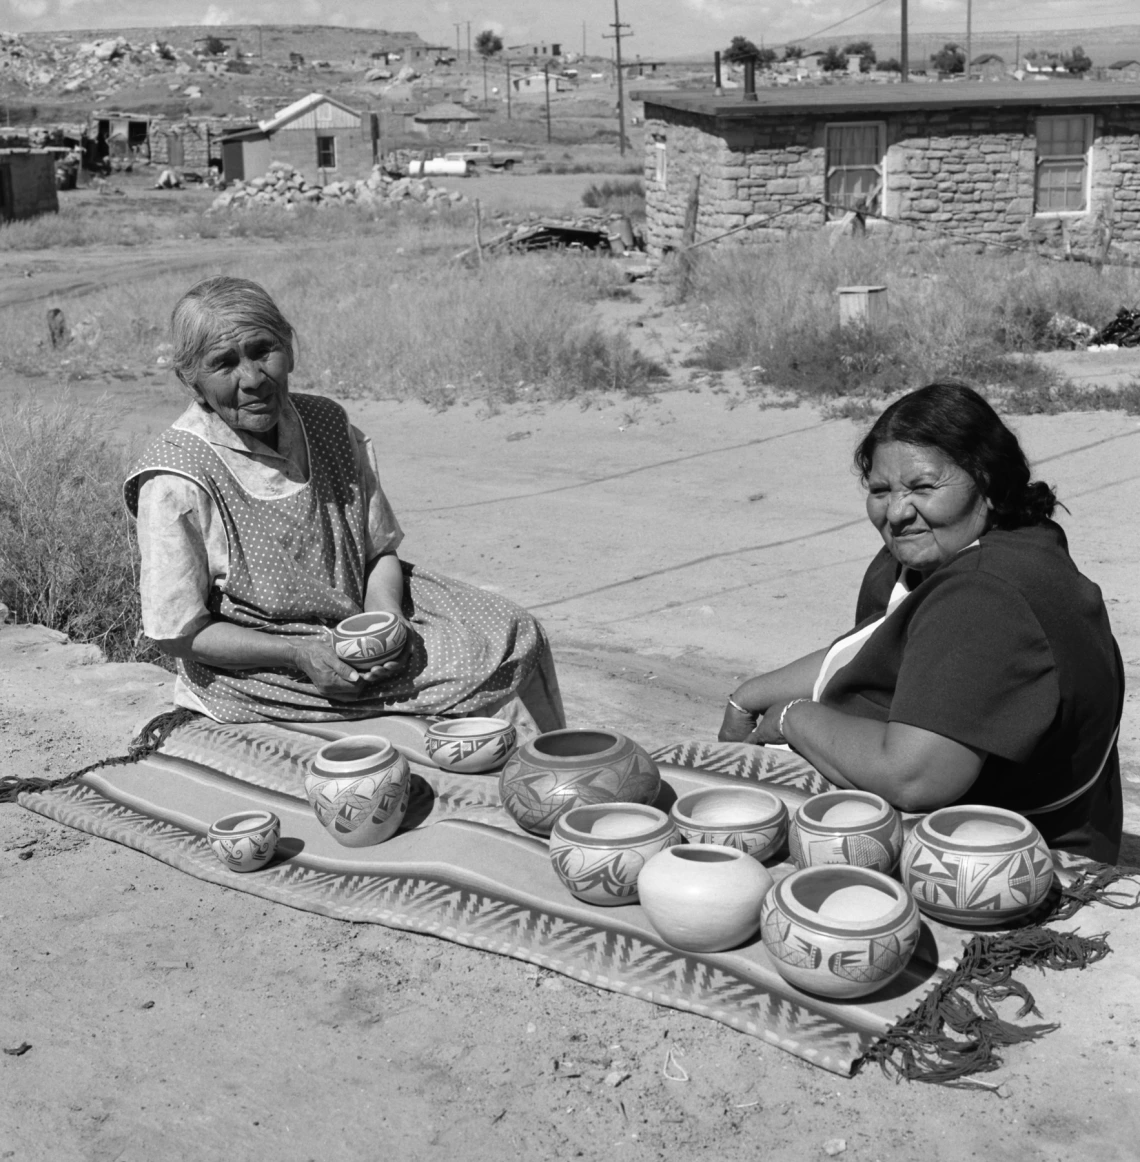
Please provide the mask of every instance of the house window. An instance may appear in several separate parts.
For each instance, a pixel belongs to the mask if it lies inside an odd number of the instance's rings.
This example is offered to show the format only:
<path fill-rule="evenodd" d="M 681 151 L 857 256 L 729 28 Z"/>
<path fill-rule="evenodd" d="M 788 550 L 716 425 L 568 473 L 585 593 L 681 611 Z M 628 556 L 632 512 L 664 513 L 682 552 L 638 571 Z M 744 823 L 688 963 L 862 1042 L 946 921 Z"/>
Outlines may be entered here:
<path fill-rule="evenodd" d="M 655 143 L 655 180 L 658 185 L 665 189 L 667 181 L 667 155 L 666 142 L 658 139 Z"/>
<path fill-rule="evenodd" d="M 1038 117 L 1036 123 L 1036 173 L 1035 212 L 1043 213 L 1084 212 L 1088 205 L 1089 156 L 1091 143 L 1091 118 L 1086 115 Z"/>
<path fill-rule="evenodd" d="M 847 211 L 857 209 L 876 214 L 880 212 L 885 146 L 885 125 L 881 122 L 856 122 L 826 126 L 826 182 L 825 195 L 828 219 L 840 217 Z"/>
<path fill-rule="evenodd" d="M 317 164 L 319 168 L 330 169 L 335 169 L 337 165 L 336 156 L 336 136 L 317 136 Z"/>

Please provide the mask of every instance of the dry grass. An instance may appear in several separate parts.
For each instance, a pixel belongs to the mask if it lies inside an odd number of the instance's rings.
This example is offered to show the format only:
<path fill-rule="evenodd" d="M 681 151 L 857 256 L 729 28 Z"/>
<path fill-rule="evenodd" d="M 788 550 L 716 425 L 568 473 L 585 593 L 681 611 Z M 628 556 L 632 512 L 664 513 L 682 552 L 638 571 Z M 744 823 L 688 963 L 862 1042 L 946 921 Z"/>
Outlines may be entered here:
<path fill-rule="evenodd" d="M 1114 271 L 1111 280 L 1087 265 L 1051 262 L 1028 255 L 977 255 L 960 247 L 897 241 L 882 237 L 833 240 L 824 234 L 799 234 L 780 242 L 729 247 L 714 253 L 699 252 L 691 280 L 696 309 L 706 318 L 709 338 L 695 362 L 710 369 L 747 368 L 755 385 L 775 385 L 833 403 L 854 397 L 879 397 L 950 374 L 1005 393 L 1024 408 L 1036 397 L 1047 400 L 1058 385 L 1055 374 L 1024 354 L 1048 348 L 1048 323 L 1054 312 L 1070 315 L 1099 326 L 1110 320 L 1122 304 L 1140 301 L 1140 272 Z M 890 298 L 890 321 L 874 333 L 858 327 L 839 328 L 836 291 L 843 285 L 886 284 Z"/>
<path fill-rule="evenodd" d="M 110 661 L 155 660 L 155 649 L 142 635 L 135 536 L 122 500 L 121 483 L 127 468 L 126 453 L 94 433 L 113 428 L 106 417 L 93 416 L 91 408 L 67 399 L 45 406 L 25 397 L 0 420 L 0 596 L 22 622 L 39 623 L 64 632 L 74 640 L 96 643 Z"/>

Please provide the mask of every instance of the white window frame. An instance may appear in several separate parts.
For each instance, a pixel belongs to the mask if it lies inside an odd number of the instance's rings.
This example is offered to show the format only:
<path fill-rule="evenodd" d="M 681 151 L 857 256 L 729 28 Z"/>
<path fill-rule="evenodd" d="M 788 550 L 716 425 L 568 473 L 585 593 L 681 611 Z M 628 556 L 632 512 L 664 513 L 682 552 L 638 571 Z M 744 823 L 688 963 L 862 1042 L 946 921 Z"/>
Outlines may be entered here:
<path fill-rule="evenodd" d="M 1091 211 L 1091 182 L 1093 158 L 1094 117 L 1090 114 L 1064 114 L 1046 115 L 1036 116 L 1034 127 L 1035 156 L 1034 161 L 1034 216 L 1040 218 L 1076 218 L 1088 215 Z M 1039 179 L 1043 158 L 1037 151 L 1038 129 L 1042 122 L 1060 120 L 1082 120 L 1085 125 L 1085 139 L 1086 145 L 1083 155 L 1084 162 L 1083 207 L 1079 209 L 1038 209 L 1039 189 Z M 1065 155 L 1066 160 L 1074 160 L 1081 155 Z"/>
<path fill-rule="evenodd" d="M 886 184 L 885 178 L 887 149 L 886 140 L 886 121 L 868 120 L 866 121 L 845 121 L 824 123 L 824 188 L 825 200 L 830 202 L 830 179 L 833 172 L 840 167 L 830 167 L 828 159 L 829 138 L 832 130 L 872 127 L 878 130 L 878 152 L 879 160 L 875 167 L 879 176 L 879 183 L 874 203 L 868 211 L 881 216 L 884 211 Z M 836 220 L 849 211 L 828 204 L 825 208 L 825 220 Z"/>
<path fill-rule="evenodd" d="M 338 167 L 338 160 L 337 139 L 335 134 L 317 134 L 317 160 L 318 168 L 328 170 L 336 170 Z M 332 156 L 333 161 L 331 165 L 323 165 L 321 161 L 321 145 L 322 141 L 326 141 L 331 142 Z"/>
<path fill-rule="evenodd" d="M 655 180 L 662 189 L 666 189 L 668 168 L 667 163 L 667 144 L 665 140 L 657 139 L 655 143 Z"/>

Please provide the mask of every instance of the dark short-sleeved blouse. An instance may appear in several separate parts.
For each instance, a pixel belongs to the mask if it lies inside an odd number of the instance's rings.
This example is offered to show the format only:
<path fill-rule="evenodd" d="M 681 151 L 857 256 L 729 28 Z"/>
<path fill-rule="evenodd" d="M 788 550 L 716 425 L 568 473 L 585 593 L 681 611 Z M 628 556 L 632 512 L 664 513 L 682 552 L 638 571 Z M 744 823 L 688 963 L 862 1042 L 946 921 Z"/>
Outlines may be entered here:
<path fill-rule="evenodd" d="M 1123 666 L 1099 588 L 1079 572 L 1069 555 L 1064 531 L 1052 521 L 1014 530 L 992 530 L 923 580 L 870 637 L 855 658 L 828 682 L 820 701 L 849 714 L 916 726 L 988 753 L 978 779 L 961 800 L 1029 813 L 1068 797 L 1100 773 L 1091 787 L 1070 803 L 1049 812 L 1030 816 L 1051 846 L 1108 862 L 1116 862 L 1122 833 L 1122 794 L 1115 738 L 1125 698 Z M 866 571 L 857 606 L 857 624 L 881 618 L 902 566 L 883 548 Z"/>

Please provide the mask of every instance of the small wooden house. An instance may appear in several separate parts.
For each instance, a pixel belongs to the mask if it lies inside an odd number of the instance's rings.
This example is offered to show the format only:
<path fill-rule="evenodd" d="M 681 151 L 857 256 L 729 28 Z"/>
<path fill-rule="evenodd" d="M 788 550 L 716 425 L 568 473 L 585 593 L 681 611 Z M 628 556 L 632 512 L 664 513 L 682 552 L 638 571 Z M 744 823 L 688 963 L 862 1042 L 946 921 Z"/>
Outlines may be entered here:
<path fill-rule="evenodd" d="M 46 150 L 18 149 L 0 149 L 0 222 L 29 218 L 45 213 L 58 212 L 59 207 L 53 153 Z"/>
<path fill-rule="evenodd" d="M 471 124 L 482 119 L 477 114 L 453 102 L 443 101 L 414 114 L 412 120 L 414 131 L 433 140 L 449 140 L 465 136 Z"/>
<path fill-rule="evenodd" d="M 309 181 L 320 184 L 362 174 L 371 166 L 373 159 L 371 119 L 337 100 L 319 93 L 312 93 L 252 127 L 227 134 L 221 140 L 223 175 L 226 181 L 253 178 L 264 174 L 272 161 L 287 161 Z"/>

